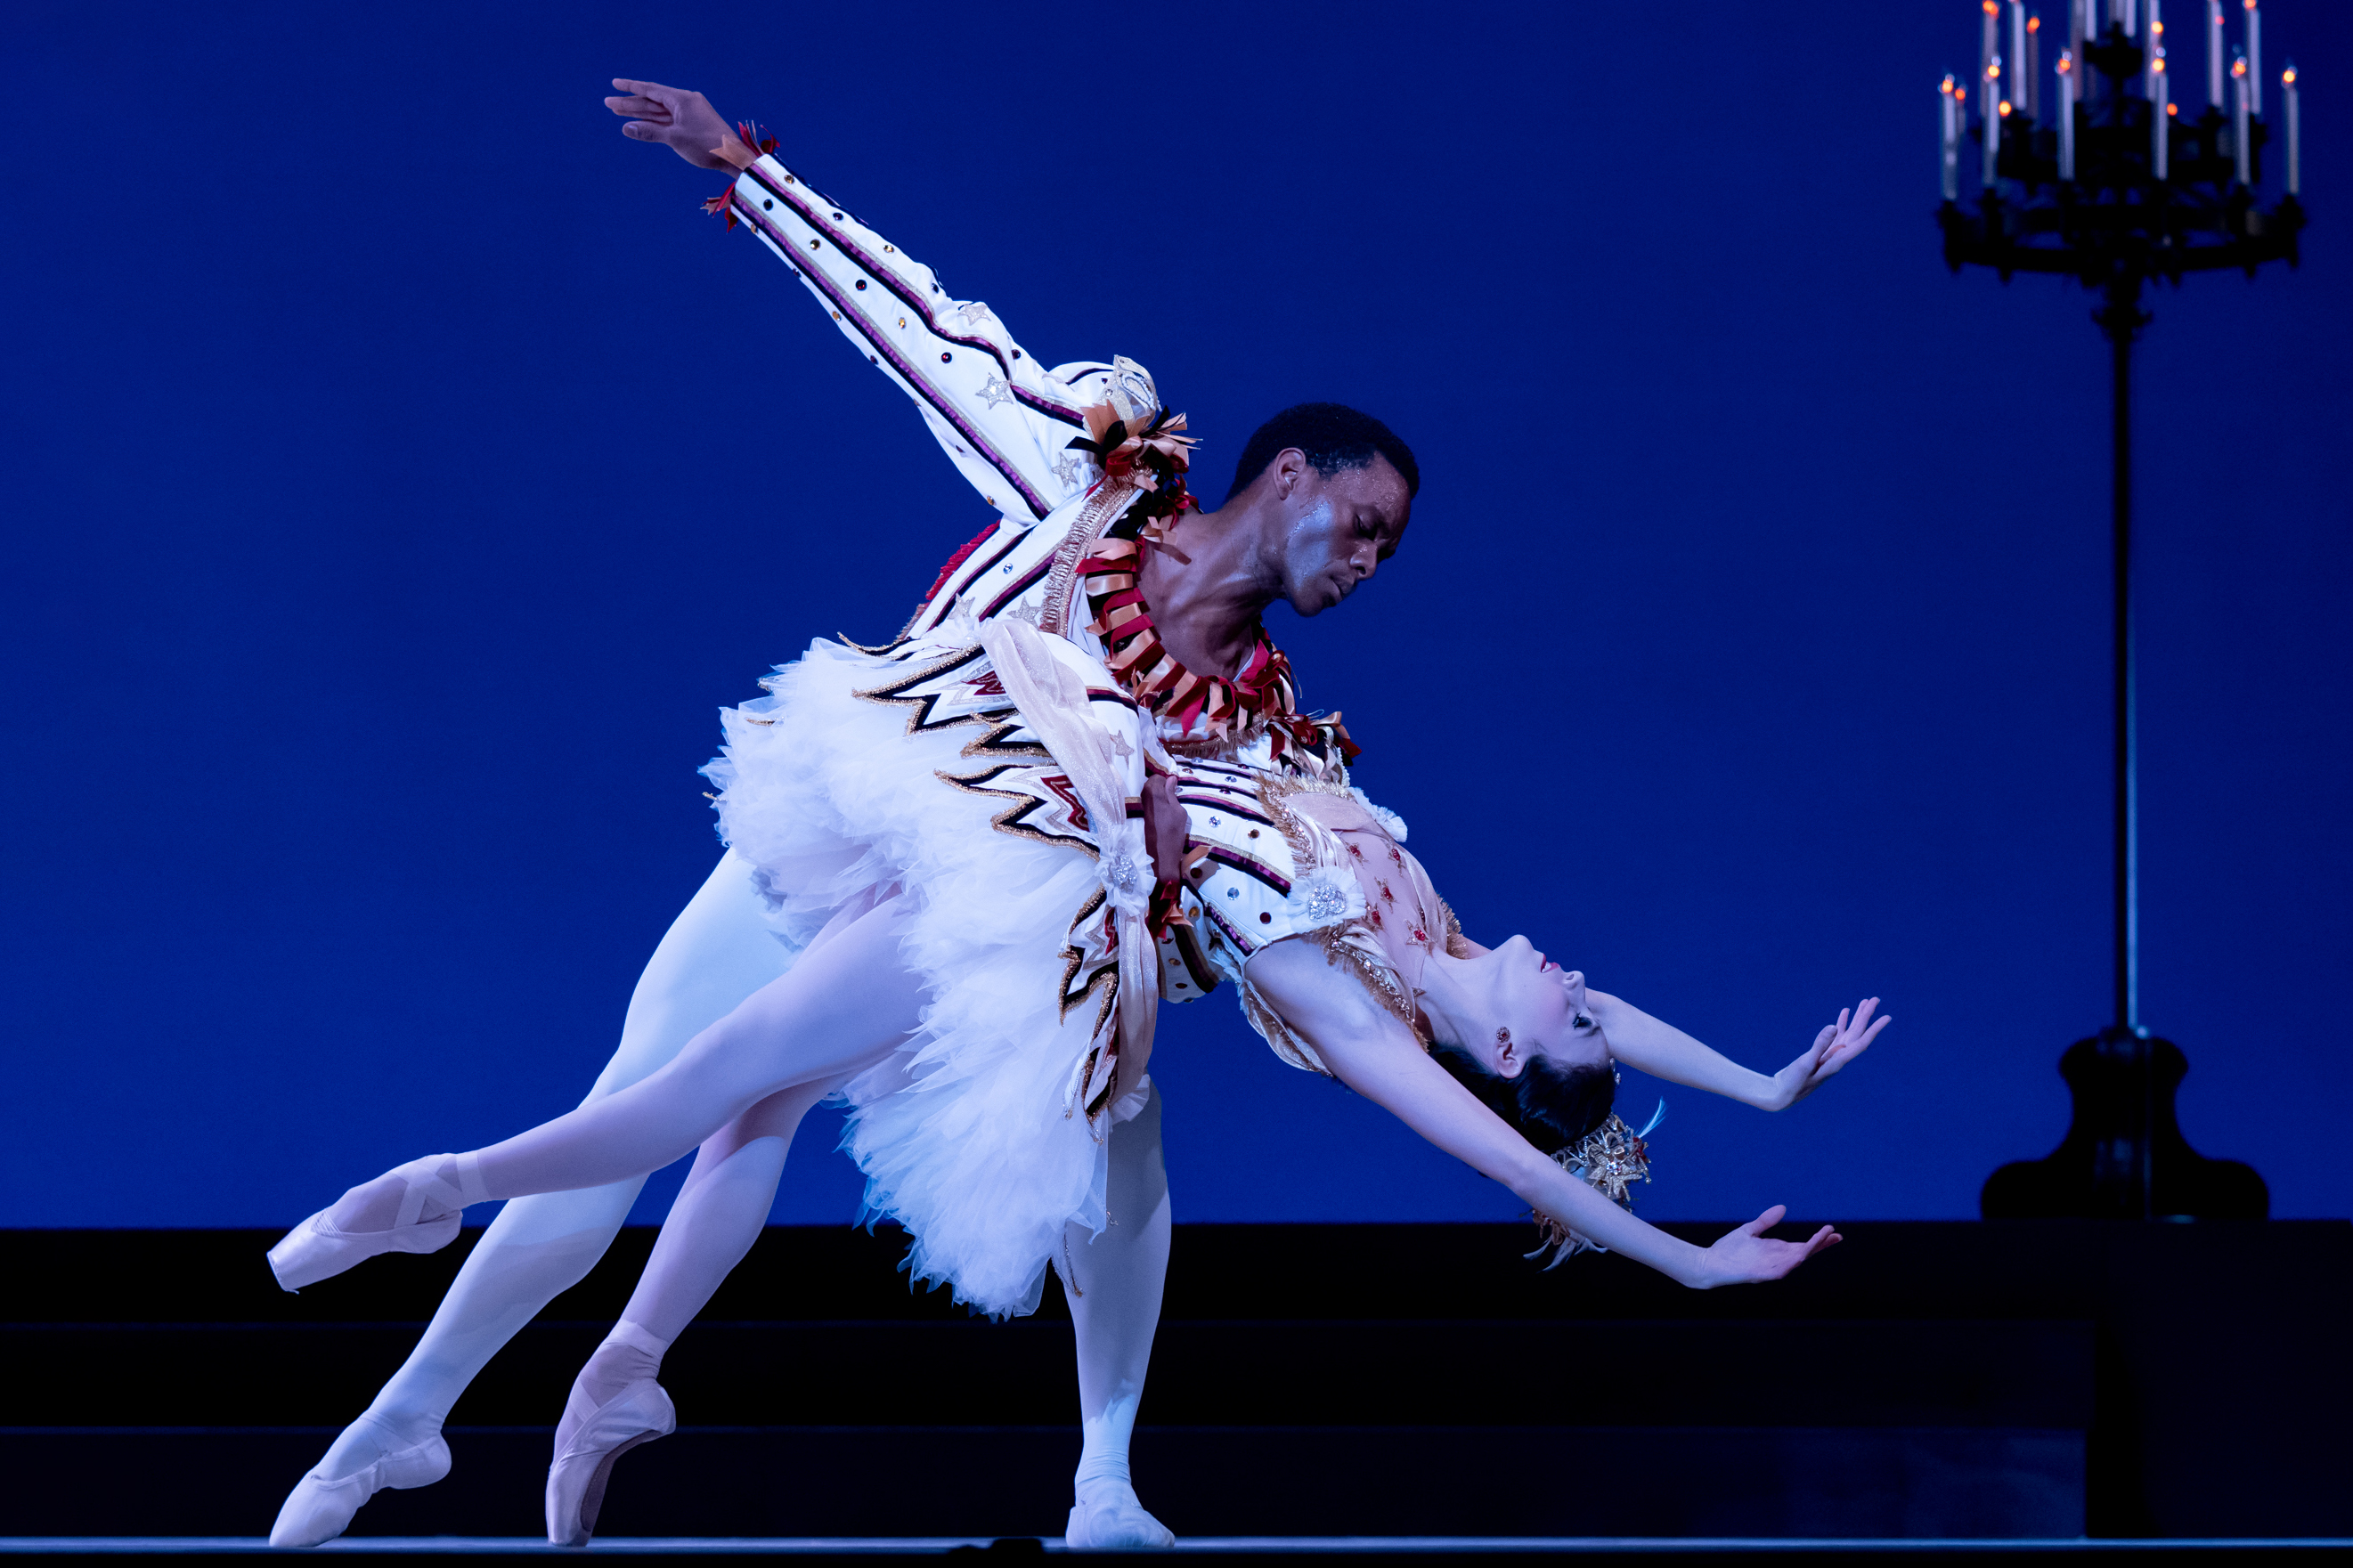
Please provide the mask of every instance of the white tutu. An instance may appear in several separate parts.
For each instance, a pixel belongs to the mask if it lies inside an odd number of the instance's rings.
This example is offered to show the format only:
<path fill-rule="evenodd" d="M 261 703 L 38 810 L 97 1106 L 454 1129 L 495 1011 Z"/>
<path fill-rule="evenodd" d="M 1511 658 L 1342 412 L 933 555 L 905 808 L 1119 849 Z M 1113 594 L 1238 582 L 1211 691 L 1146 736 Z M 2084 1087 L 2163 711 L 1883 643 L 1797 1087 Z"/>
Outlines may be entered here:
<path fill-rule="evenodd" d="M 995 1317 L 1032 1311 L 1067 1223 L 1104 1226 L 1105 1149 L 1083 1110 L 1066 1110 L 1067 1087 L 1096 1037 L 1097 1005 L 1063 1006 L 1072 921 L 1101 891 L 1093 859 L 1067 843 L 997 828 L 1006 800 L 943 780 L 975 768 L 965 747 L 986 731 L 966 723 L 911 731 L 912 707 L 860 696 L 970 644 L 948 640 L 881 658 L 821 641 L 765 682 L 772 695 L 723 712 L 724 754 L 704 771 L 717 785 L 721 837 L 756 867 L 781 934 L 801 943 L 843 903 L 895 885 L 903 890 L 902 954 L 927 991 L 922 1026 L 906 1049 L 848 1086 L 853 1110 L 843 1145 L 868 1177 L 867 1211 L 897 1218 L 913 1236 L 907 1266 L 916 1278 L 950 1286 L 960 1301 Z"/>

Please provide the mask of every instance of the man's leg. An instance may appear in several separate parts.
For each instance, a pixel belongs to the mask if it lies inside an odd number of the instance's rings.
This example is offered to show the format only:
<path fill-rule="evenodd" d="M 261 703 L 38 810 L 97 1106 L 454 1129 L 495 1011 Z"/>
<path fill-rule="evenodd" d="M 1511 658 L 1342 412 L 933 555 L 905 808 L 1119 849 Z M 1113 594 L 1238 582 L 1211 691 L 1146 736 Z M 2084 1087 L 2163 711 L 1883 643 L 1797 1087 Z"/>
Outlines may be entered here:
<path fill-rule="evenodd" d="M 382 1485 L 416 1486 L 439 1479 L 449 1463 L 438 1432 L 456 1399 L 491 1356 L 555 1296 L 579 1281 L 610 1245 L 644 1183 L 638 1176 L 593 1189 L 529 1196 L 509 1203 L 471 1253 L 412 1354 L 288 1500 L 271 1535 L 274 1545 L 310 1545 L 339 1534 L 368 1495 Z M 591 1102 L 636 1082 L 671 1060 L 689 1040 L 785 971 L 793 956 L 766 926 L 746 861 L 726 855 L 660 942 L 633 993 L 618 1048 L 586 1098 Z"/>
<path fill-rule="evenodd" d="M 1082 1447 L 1065 1542 L 1074 1549 L 1170 1546 L 1175 1536 L 1139 1504 L 1129 1474 L 1128 1451 L 1161 1307 L 1173 1225 L 1161 1145 L 1161 1100 L 1155 1086 L 1142 1114 L 1112 1129 L 1106 1207 L 1113 1224 L 1098 1237 L 1077 1226 L 1067 1227 L 1060 1270 L 1074 1321 L 1082 1422 Z"/>

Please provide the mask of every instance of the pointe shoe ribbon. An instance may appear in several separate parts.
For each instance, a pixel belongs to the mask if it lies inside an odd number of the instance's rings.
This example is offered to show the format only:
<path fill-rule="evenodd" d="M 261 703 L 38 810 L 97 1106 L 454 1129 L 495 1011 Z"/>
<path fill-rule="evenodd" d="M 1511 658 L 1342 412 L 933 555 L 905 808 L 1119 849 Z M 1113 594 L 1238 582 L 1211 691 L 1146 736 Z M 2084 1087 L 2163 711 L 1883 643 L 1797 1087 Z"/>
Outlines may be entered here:
<path fill-rule="evenodd" d="M 393 1226 L 385 1230 L 349 1232 L 333 1221 L 333 1206 L 307 1217 L 270 1248 L 267 1258 L 281 1289 L 293 1292 L 344 1271 L 368 1258 L 385 1252 L 432 1253 L 458 1236 L 464 1207 L 489 1198 L 474 1154 L 429 1156 L 386 1173 L 405 1184 Z M 428 1220 L 420 1217 L 428 1200 L 448 1211 Z M 440 1173 L 451 1166 L 454 1182 Z"/>
<path fill-rule="evenodd" d="M 544 1497 L 549 1542 L 560 1546 L 586 1546 L 592 1535 L 614 1463 L 631 1448 L 675 1432 L 677 1424 L 673 1402 L 655 1379 L 644 1378 L 629 1384 L 605 1404 L 595 1407 L 568 1436 L 559 1431 L 559 1447 L 550 1470 Z M 573 1401 L 585 1405 L 586 1395 L 575 1385 Z"/>
<path fill-rule="evenodd" d="M 269 1538 L 272 1548 L 313 1547 L 342 1534 L 361 1506 L 379 1489 L 416 1488 L 432 1484 L 446 1477 L 451 1467 L 451 1457 L 445 1439 L 438 1432 L 420 1442 L 383 1456 L 353 1475 L 327 1480 L 314 1471 L 303 1477 L 282 1504 Z"/>

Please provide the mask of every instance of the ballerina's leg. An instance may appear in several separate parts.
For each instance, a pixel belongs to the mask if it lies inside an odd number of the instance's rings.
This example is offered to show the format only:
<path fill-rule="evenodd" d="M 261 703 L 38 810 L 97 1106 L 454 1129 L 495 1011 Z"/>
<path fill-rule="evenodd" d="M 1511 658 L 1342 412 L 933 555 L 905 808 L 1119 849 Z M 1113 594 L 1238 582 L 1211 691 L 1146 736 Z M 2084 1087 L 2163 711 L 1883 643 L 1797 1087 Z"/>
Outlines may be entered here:
<path fill-rule="evenodd" d="M 532 1195 L 508 1204 L 475 1246 L 414 1350 L 362 1415 L 346 1427 L 287 1500 L 271 1539 L 280 1546 L 313 1545 L 341 1532 L 367 1497 L 383 1485 L 423 1485 L 438 1479 L 448 1466 L 439 1431 L 454 1404 L 488 1361 L 553 1299 L 579 1281 L 611 1244 L 642 1185 L 641 1176 L 581 1191 Z M 747 861 L 726 854 L 665 933 L 635 986 L 616 1052 L 586 1096 L 594 1101 L 634 1083 L 673 1058 L 690 1039 L 788 968 L 795 952 L 772 933 Z"/>
<path fill-rule="evenodd" d="M 352 1191 L 322 1215 L 328 1230 L 345 1236 L 396 1237 L 456 1224 L 450 1216 L 471 1203 L 597 1186 L 642 1176 L 686 1154 L 760 1100 L 797 1084 L 844 1078 L 888 1055 L 917 1026 L 923 998 L 921 983 L 906 967 L 899 951 L 900 909 L 894 899 L 860 917 L 690 1042 L 676 1058 L 641 1080 L 508 1140 L 476 1151 L 412 1162 Z M 448 1240 L 428 1235 L 424 1251 Z"/>
<path fill-rule="evenodd" d="M 657 1382 L 663 1355 L 758 1238 L 768 1216 L 793 1137 L 807 1111 L 837 1086 L 837 1080 L 804 1084 L 768 1097 L 707 1140 L 665 1222 L 646 1268 L 620 1319 L 575 1378 L 555 1438 L 545 1498 L 549 1540 L 558 1545 L 584 1545 L 593 1531 L 613 1461 L 628 1449 L 675 1429 L 675 1410 Z"/>
<path fill-rule="evenodd" d="M 1171 1214 L 1161 1142 L 1161 1100 L 1155 1086 L 1142 1113 L 1111 1130 L 1106 1205 L 1112 1224 L 1099 1235 L 1071 1225 L 1057 1266 L 1063 1277 L 1075 1325 L 1083 1441 L 1065 1542 L 1075 1550 L 1170 1546 L 1176 1538 L 1136 1500 L 1127 1457 L 1160 1311 L 1171 1236 Z"/>

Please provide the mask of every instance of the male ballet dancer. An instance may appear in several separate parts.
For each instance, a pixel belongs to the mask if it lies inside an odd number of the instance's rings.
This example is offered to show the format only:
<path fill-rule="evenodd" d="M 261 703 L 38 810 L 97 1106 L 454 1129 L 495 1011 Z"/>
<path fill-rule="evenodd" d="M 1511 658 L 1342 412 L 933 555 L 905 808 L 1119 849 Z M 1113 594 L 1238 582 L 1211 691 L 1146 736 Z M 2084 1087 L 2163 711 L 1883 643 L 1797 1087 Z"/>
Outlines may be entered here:
<path fill-rule="evenodd" d="M 1005 521 L 945 571 L 930 602 L 984 592 L 978 564 L 1094 478 L 1069 440 L 1086 432 L 1080 410 L 1150 384 L 1131 363 L 1038 366 L 982 304 L 954 300 L 892 247 L 784 172 L 802 201 L 785 204 L 747 174 L 731 198 L 734 211 L 819 299 L 854 345 L 912 396 L 949 459 Z M 1180 564 L 1163 556 L 1154 618 L 1170 652 L 1191 669 L 1232 669 L 1252 647 L 1262 608 L 1281 597 L 1309 616 L 1344 599 L 1397 546 L 1416 479 L 1410 456 L 1378 423 L 1327 405 L 1277 416 L 1248 447 L 1267 459 L 1213 515 L 1216 531 Z M 555 1296 L 580 1280 L 613 1241 L 643 1179 L 509 1202 L 470 1256 L 412 1354 L 288 1498 L 270 1536 L 274 1546 L 311 1546 L 339 1534 L 375 1489 L 430 1485 L 451 1463 L 440 1429 L 457 1398 L 490 1358 Z M 1076 1335 L 1083 1442 L 1068 1539 L 1072 1547 L 1166 1546 L 1174 1538 L 1134 1498 L 1126 1455 L 1161 1301 L 1170 1226 L 1156 1094 L 1110 1134 L 1108 1209 L 1140 1217 L 1096 1235 L 1074 1226 L 1062 1262 Z M 790 965 L 796 954 L 773 931 L 748 862 L 723 858 L 662 940 L 634 990 L 618 1048 L 587 1096 L 598 1100 L 644 1078 Z M 659 1293 L 700 1302 L 758 1237 L 810 1093 L 740 1144 L 701 1151 L 647 1271 L 708 1270 L 707 1287 Z M 634 140 L 664 143 L 699 169 L 743 168 L 742 144 L 701 94 L 619 79 L 608 105 Z M 568 1418 L 633 1378 L 651 1375 L 684 1321 L 645 1321 L 628 1311 L 576 1384 Z M 570 1539 L 578 1524 L 550 1514 L 553 1538 Z M 1388 521 L 1369 531 L 1349 521 L 1376 512 Z M 575 1434 L 559 1430 L 556 1469 Z"/>

